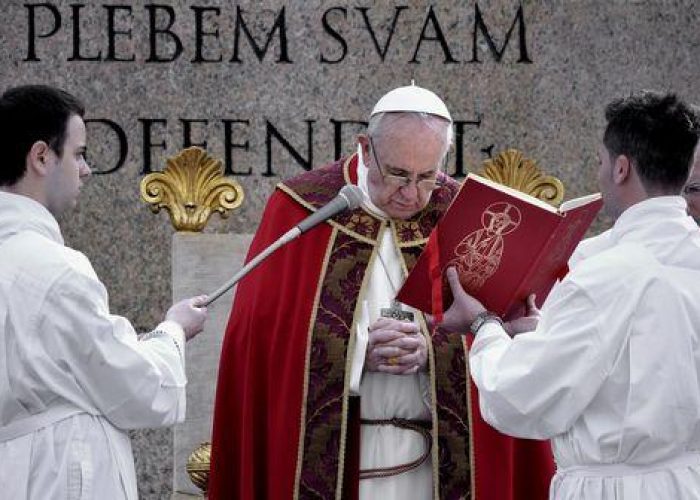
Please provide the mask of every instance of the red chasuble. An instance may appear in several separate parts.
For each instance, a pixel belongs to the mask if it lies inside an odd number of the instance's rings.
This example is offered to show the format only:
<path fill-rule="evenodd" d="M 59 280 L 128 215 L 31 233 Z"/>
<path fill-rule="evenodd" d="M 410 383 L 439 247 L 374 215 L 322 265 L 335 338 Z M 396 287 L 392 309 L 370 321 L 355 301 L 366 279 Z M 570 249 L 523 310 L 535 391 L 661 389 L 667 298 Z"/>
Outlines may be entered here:
<path fill-rule="evenodd" d="M 387 223 L 360 208 L 337 215 L 276 252 L 239 284 L 222 348 L 215 408 L 209 498 L 215 500 L 356 499 L 358 479 L 358 413 L 349 394 L 351 360 L 346 353 L 354 351 L 355 311 L 358 298 L 363 295 L 368 264 L 378 245 L 378 236 Z M 461 337 L 436 331 L 430 334 L 429 359 L 432 392 L 433 438 L 432 462 L 436 499 L 472 498 L 478 500 L 545 500 L 554 465 L 548 443 L 518 440 L 501 435 L 483 422 L 478 411 L 478 400 L 466 366 L 466 347 Z M 281 183 L 270 199 L 248 254 L 248 260 L 308 215 L 331 200 L 345 183 L 356 183 L 356 155 Z M 428 235 L 457 192 L 457 183 L 443 175 L 445 185 L 434 192 L 429 205 L 412 219 L 388 223 L 400 246 L 406 269 L 411 269 L 427 240 Z"/>

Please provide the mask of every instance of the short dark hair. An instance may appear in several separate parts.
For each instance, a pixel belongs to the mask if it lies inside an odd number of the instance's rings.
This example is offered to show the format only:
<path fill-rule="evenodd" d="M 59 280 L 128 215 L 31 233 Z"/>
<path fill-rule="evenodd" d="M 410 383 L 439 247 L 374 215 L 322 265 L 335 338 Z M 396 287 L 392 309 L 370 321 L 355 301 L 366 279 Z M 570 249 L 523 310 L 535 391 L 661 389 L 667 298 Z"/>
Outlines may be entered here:
<path fill-rule="evenodd" d="M 671 93 L 665 94 L 653 91 L 641 91 L 624 98 L 616 99 L 607 105 L 605 115 L 608 122 L 603 141 L 611 156 L 624 155 L 630 158 L 645 188 L 657 187 L 664 190 L 679 191 L 687 180 L 693 160 L 694 151 L 700 135 L 700 119 L 692 107 Z"/>
<path fill-rule="evenodd" d="M 64 90 L 44 85 L 27 85 L 7 89 L 0 98 L 0 149 L 4 156 L 0 170 L 0 185 L 13 185 L 24 176 L 26 168 L 26 158 L 33 144 L 38 141 L 44 141 L 61 157 L 67 133 L 68 121 L 72 115 L 84 116 L 84 106 L 78 99 Z"/>

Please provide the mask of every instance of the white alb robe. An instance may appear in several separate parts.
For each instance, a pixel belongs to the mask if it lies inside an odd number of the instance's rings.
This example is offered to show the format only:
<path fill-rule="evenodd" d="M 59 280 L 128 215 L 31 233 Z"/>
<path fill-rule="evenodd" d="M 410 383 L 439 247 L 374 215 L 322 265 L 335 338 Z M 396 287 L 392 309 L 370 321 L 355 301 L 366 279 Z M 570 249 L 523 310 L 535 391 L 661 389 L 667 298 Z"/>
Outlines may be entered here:
<path fill-rule="evenodd" d="M 56 219 L 41 205 L 29 198 L 0 191 L 0 498 L 31 500 L 69 499 L 136 500 L 137 490 L 132 452 L 126 429 L 168 425 L 184 420 L 185 411 L 184 332 L 177 323 L 165 322 L 158 326 L 156 333 L 140 341 L 127 319 L 109 314 L 107 293 L 85 255 L 64 246 Z"/>
<path fill-rule="evenodd" d="M 393 417 L 431 421 L 429 382 L 429 376 L 423 371 L 409 375 L 396 375 L 363 371 L 366 350 L 368 342 L 368 327 L 380 317 L 380 309 L 390 307 L 392 300 L 405 278 L 399 259 L 399 251 L 393 238 L 389 219 L 370 202 L 366 207 L 380 217 L 386 219 L 378 250 L 383 258 L 377 257 L 370 263 L 367 292 L 362 308 L 362 315 L 357 324 L 357 337 L 351 377 L 351 391 L 361 396 L 361 417 L 365 419 L 389 419 Z M 421 456 L 425 447 L 424 438 L 417 432 L 388 425 L 381 426 L 363 425 L 361 431 L 360 469 L 366 469 L 390 467 L 412 461 Z M 429 499 L 433 497 L 432 463 L 429 457 L 420 467 L 411 471 L 386 478 L 366 479 L 360 481 L 360 500 L 381 500 Z M 359 154 L 358 185 L 363 189 L 368 200 L 367 179 L 367 169 L 362 163 Z"/>
<path fill-rule="evenodd" d="M 686 205 L 681 197 L 652 198 L 627 209 L 608 232 L 581 243 L 572 259 L 570 274 L 552 290 L 542 309 L 542 319 L 536 331 L 509 338 L 499 326 L 489 322 L 480 329 L 470 352 L 470 372 L 480 391 L 481 413 L 488 422 L 504 433 L 527 438 L 551 439 L 558 470 L 552 482 L 549 498 L 561 500 L 588 499 L 605 500 L 700 499 L 700 229 L 685 213 Z"/>

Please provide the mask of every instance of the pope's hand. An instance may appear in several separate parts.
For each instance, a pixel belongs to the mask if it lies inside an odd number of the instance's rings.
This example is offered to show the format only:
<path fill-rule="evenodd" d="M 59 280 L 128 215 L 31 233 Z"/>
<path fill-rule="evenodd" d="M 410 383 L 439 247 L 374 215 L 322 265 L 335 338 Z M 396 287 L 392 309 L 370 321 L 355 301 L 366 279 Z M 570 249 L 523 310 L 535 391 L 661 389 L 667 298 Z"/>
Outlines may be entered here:
<path fill-rule="evenodd" d="M 206 307 L 200 306 L 207 298 L 206 294 L 199 296 L 182 300 L 172 305 L 167 312 L 165 318 L 166 320 L 173 321 L 181 325 L 185 333 L 186 340 L 190 340 L 202 331 L 205 322 L 208 316 Z"/>
<path fill-rule="evenodd" d="M 388 318 L 380 318 L 369 327 L 369 339 L 365 361 L 365 366 L 368 371 L 373 371 L 399 375 L 411 374 L 425 368 L 427 361 L 427 347 L 426 340 L 415 323 Z"/>

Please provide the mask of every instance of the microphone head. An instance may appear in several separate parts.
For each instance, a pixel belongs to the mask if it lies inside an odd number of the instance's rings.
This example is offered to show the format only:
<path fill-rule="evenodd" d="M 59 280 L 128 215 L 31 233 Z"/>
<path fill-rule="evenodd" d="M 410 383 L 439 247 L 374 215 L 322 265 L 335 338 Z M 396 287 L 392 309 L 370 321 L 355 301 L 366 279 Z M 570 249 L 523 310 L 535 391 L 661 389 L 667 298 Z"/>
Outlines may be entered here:
<path fill-rule="evenodd" d="M 364 193 L 360 187 L 353 185 L 347 184 L 339 191 L 338 195 L 345 199 L 347 203 L 347 209 L 353 210 L 359 207 L 363 202 L 365 198 Z"/>

